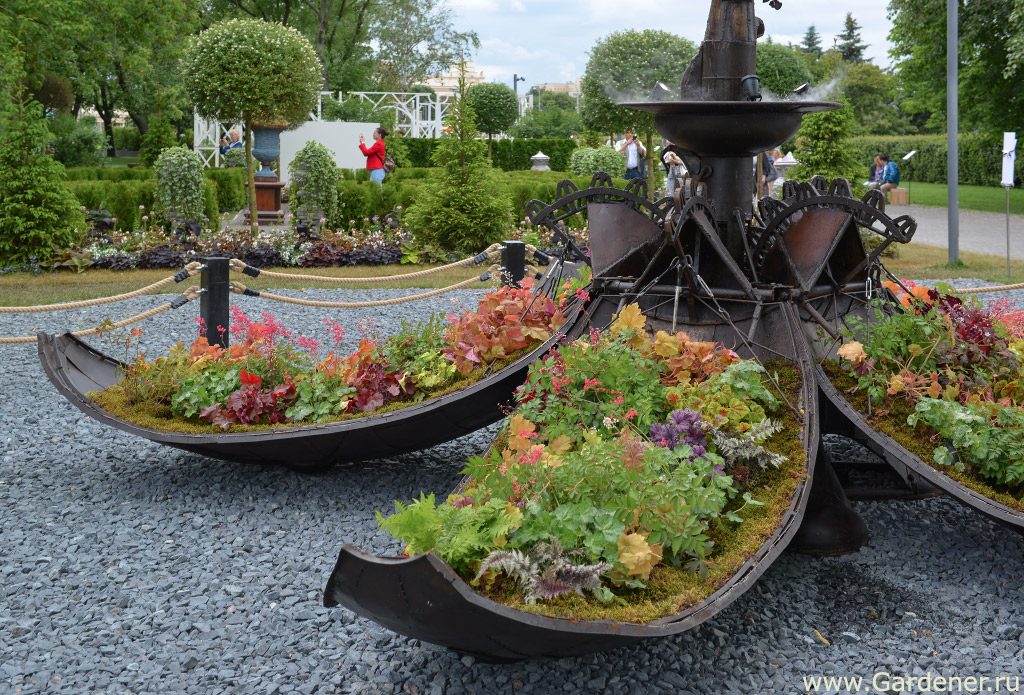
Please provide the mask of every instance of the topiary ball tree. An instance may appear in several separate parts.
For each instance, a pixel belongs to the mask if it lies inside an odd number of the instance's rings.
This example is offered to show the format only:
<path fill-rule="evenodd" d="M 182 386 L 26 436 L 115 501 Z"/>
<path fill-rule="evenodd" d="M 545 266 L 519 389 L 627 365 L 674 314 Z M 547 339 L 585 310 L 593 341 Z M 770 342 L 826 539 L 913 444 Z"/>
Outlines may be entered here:
<path fill-rule="evenodd" d="M 514 124 L 519 114 L 519 103 L 514 91 L 505 85 L 498 83 L 485 83 L 470 87 L 466 93 L 466 99 L 475 114 L 477 128 L 488 135 L 488 157 L 492 157 L 492 141 L 493 135 L 504 132 Z"/>
<path fill-rule="evenodd" d="M 190 41 L 181 62 L 184 89 L 201 117 L 223 121 L 244 121 L 246 161 L 249 195 L 250 222 L 254 228 L 257 224 L 254 175 L 252 160 L 252 127 L 257 126 L 291 126 L 304 122 L 315 108 L 322 81 L 322 66 L 312 46 L 297 30 L 278 24 L 252 19 L 232 19 L 215 24 Z"/>

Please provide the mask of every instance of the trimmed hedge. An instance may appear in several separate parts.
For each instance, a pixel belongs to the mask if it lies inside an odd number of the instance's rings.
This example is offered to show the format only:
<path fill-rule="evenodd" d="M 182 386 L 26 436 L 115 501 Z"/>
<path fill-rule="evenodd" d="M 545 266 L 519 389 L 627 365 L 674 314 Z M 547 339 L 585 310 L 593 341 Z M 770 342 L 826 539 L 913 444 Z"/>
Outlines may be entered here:
<path fill-rule="evenodd" d="M 427 183 L 430 170 L 419 169 L 427 175 L 407 178 L 386 179 L 383 186 L 346 178 L 339 183 L 341 218 L 342 222 L 385 214 L 399 206 L 406 208 L 414 202 L 419 188 Z M 557 183 L 569 177 L 581 190 L 590 184 L 590 177 L 570 177 L 562 172 L 546 172 L 516 171 L 500 173 L 510 193 L 516 216 L 520 219 L 525 216 L 525 206 L 530 200 L 537 199 L 547 202 L 553 202 Z M 626 182 L 617 178 L 614 185 L 624 189 Z M 578 219 L 572 224 L 583 224 Z"/>
<path fill-rule="evenodd" d="M 106 209 L 117 219 L 116 228 L 124 230 L 136 229 L 144 226 L 141 219 L 142 215 L 153 215 L 154 207 L 155 179 L 139 181 L 128 180 L 118 181 L 103 180 L 89 181 L 69 181 L 68 186 L 81 205 L 90 210 Z M 217 227 L 219 212 L 217 201 L 217 184 L 209 179 L 204 179 L 204 213 L 209 220 L 211 227 Z"/>
<path fill-rule="evenodd" d="M 248 203 L 246 187 L 247 181 L 245 168 L 206 168 L 204 172 L 204 177 L 216 183 L 217 206 L 220 211 L 236 211 L 246 207 Z"/>
<path fill-rule="evenodd" d="M 205 168 L 204 177 L 209 181 L 214 183 L 217 209 L 223 211 L 237 211 L 247 206 L 246 179 L 245 170 L 238 168 Z M 67 169 L 67 178 L 70 183 L 103 182 L 155 181 L 154 169 L 147 167 L 107 166 L 109 167 L 73 167 Z M 121 194 L 114 194 L 113 199 L 119 198 Z M 99 209 L 90 206 L 86 204 L 88 209 Z M 217 219 L 210 216 L 211 221 Z"/>
<path fill-rule="evenodd" d="M 121 165 L 115 166 L 94 166 L 72 167 L 67 168 L 67 180 L 72 181 L 95 181 L 99 180 L 114 181 L 137 180 L 149 180 L 154 178 L 153 168 L 147 167 L 129 167 Z"/>
<path fill-rule="evenodd" d="M 516 139 L 494 140 L 492 165 L 505 171 L 528 170 L 532 165 L 530 158 L 541 150 L 551 158 L 550 163 L 551 169 L 557 171 L 567 171 L 571 154 L 576 147 L 576 141 L 566 138 L 540 138 L 536 139 Z M 408 150 L 408 158 L 413 168 L 433 167 L 432 155 L 437 143 L 436 139 L 408 138 L 404 140 Z M 403 167 L 399 167 L 396 172 L 400 171 Z"/>
<path fill-rule="evenodd" d="M 493 142 L 493 165 L 506 171 L 523 170 L 529 170 L 532 166 L 531 157 L 541 151 L 550 157 L 549 167 L 554 171 L 568 171 L 571 154 L 576 147 L 576 141 L 566 138 L 540 138 L 536 139 L 510 139 Z"/>
<path fill-rule="evenodd" d="M 945 135 L 919 135 L 915 136 L 863 136 L 850 138 L 849 142 L 856 151 L 863 166 L 865 176 L 875 154 L 887 153 L 899 166 L 904 180 L 947 184 L 947 144 Z M 992 186 L 1000 186 L 1002 166 L 1002 135 L 976 134 L 961 134 L 959 140 L 959 183 Z M 1014 175 L 1018 182 L 1024 177 L 1024 158 L 1017 158 Z M 918 152 L 909 163 L 900 161 L 903 155 L 913 150 Z"/>

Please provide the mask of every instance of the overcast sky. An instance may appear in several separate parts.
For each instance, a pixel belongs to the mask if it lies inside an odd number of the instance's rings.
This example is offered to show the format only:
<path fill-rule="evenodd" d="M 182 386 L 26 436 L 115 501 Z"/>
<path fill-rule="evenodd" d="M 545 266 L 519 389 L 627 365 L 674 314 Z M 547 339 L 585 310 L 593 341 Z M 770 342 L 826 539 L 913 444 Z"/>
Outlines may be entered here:
<path fill-rule="evenodd" d="M 447 0 L 456 15 L 455 26 L 461 30 L 475 30 L 482 43 L 472 61 L 484 71 L 486 80 L 510 84 L 514 73 L 528 79 L 518 85 L 521 91 L 535 83 L 572 81 L 583 75 L 590 49 L 596 41 L 615 31 L 631 29 L 660 29 L 700 42 L 703 36 L 711 0 Z M 846 13 L 850 11 L 862 28 L 861 37 L 869 45 L 867 53 L 875 64 L 885 67 L 889 65 L 887 36 L 889 24 L 886 14 L 888 0 L 863 0 L 840 2 L 833 0 L 782 0 L 783 8 L 778 11 L 758 2 L 758 14 L 765 22 L 767 35 L 779 43 L 800 43 L 809 25 L 815 25 L 826 48 L 842 29 Z"/>

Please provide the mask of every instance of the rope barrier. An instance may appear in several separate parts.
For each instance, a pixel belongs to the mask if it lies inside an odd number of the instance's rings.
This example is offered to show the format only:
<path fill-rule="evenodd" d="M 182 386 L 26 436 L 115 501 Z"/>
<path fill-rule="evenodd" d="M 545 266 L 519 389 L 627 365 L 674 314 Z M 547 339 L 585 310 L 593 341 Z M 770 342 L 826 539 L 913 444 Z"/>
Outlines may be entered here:
<path fill-rule="evenodd" d="M 96 334 L 119 328 L 150 318 L 166 311 L 180 307 L 198 298 L 201 293 L 200 288 L 193 286 L 187 289 L 177 298 L 146 311 L 116 322 L 109 323 L 95 328 L 71 332 L 74 337 L 82 337 Z M 37 341 L 37 336 L 21 336 L 19 337 L 0 337 L 0 344 L 14 344 L 33 343 Z"/>
<path fill-rule="evenodd" d="M 237 258 L 230 259 L 230 270 L 248 275 L 253 278 L 262 276 L 290 280 L 312 280 L 322 282 L 345 284 L 365 284 L 384 283 L 399 280 L 405 280 L 423 277 L 470 265 L 479 264 L 495 258 L 500 254 L 501 244 L 495 243 L 479 254 L 445 265 L 414 272 L 389 276 L 353 277 L 337 277 L 296 273 L 286 273 L 259 269 L 249 265 Z"/>
<path fill-rule="evenodd" d="M 170 284 L 182 282 L 200 272 L 202 264 L 198 262 L 192 262 L 187 265 L 179 272 L 173 275 L 134 291 L 108 297 L 44 305 L 17 307 L 0 307 L 0 313 L 34 313 L 64 310 L 107 304 L 134 298 Z"/>
<path fill-rule="evenodd" d="M 1000 285 L 985 287 L 980 287 L 954 290 L 956 294 L 976 294 L 1001 291 L 1007 291 L 1011 290 L 1024 289 L 1024 283 L 1014 283 L 1016 284 Z"/>
<path fill-rule="evenodd" d="M 493 265 L 490 269 L 478 277 L 470 278 L 450 286 L 412 295 L 382 300 L 359 302 L 350 302 L 311 300 L 285 296 L 263 291 L 252 290 L 240 283 L 231 282 L 231 288 L 233 292 L 247 296 L 259 297 L 285 303 L 324 308 L 343 308 L 347 309 L 375 307 L 393 305 L 420 300 L 436 296 L 469 286 L 479 282 L 485 282 L 490 279 L 492 273 L 497 270 L 497 265 Z"/>

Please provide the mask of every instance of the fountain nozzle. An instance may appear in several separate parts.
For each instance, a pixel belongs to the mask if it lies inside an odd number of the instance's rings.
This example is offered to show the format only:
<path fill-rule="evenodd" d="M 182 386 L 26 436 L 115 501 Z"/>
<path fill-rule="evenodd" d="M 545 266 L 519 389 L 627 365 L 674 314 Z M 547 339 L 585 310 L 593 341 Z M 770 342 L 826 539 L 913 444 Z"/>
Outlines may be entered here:
<path fill-rule="evenodd" d="M 760 83 L 760 81 L 757 75 L 752 74 L 742 77 L 740 81 L 742 94 L 745 101 L 761 101 L 762 97 Z"/>

